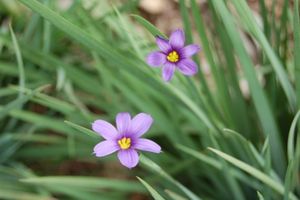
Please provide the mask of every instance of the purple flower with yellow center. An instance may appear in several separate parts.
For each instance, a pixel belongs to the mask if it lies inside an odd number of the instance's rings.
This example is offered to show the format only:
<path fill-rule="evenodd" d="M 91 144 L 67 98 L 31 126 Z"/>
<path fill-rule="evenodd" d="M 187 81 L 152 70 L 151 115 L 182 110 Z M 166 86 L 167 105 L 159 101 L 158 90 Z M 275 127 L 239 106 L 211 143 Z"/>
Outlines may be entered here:
<path fill-rule="evenodd" d="M 160 51 L 156 51 L 151 53 L 147 56 L 147 62 L 150 66 L 154 67 L 158 67 L 163 66 L 162 72 L 162 76 L 165 81 L 169 81 L 174 74 L 176 67 L 183 75 L 191 76 L 197 73 L 198 71 L 197 65 L 190 57 L 195 54 L 200 50 L 199 46 L 195 44 L 191 44 L 184 47 L 185 41 L 185 36 L 182 30 L 178 29 L 171 33 L 169 41 L 158 36 L 156 37 L 156 41 L 158 48 L 159 46 Z"/>
<path fill-rule="evenodd" d="M 98 157 L 103 157 L 118 151 L 118 159 L 120 160 L 121 164 L 128 168 L 132 168 L 136 166 L 139 160 L 139 156 L 137 150 L 146 151 L 156 153 L 161 153 L 161 147 L 154 142 L 148 139 L 139 138 L 148 131 L 154 121 L 150 115 L 145 113 L 141 113 L 132 118 L 128 112 L 124 112 L 120 113 L 116 116 L 116 128 L 111 124 L 103 120 L 97 120 L 93 122 L 92 127 L 93 130 L 101 135 L 105 140 L 97 144 L 94 148 L 94 154 Z"/>

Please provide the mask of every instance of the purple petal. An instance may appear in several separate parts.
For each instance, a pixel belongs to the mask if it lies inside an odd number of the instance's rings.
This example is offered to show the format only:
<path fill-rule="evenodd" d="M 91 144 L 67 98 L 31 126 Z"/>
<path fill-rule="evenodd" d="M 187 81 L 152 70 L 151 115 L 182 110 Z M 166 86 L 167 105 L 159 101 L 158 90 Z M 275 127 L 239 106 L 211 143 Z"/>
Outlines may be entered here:
<path fill-rule="evenodd" d="M 93 130 L 98 133 L 104 138 L 107 140 L 112 140 L 116 138 L 118 133 L 115 127 L 109 123 L 103 120 L 97 120 L 93 122 L 92 127 Z"/>
<path fill-rule="evenodd" d="M 144 113 L 140 113 L 133 118 L 131 122 L 131 127 L 130 131 L 132 135 L 132 137 L 137 138 L 139 137 L 148 131 L 151 126 L 153 122 L 151 115 Z"/>
<path fill-rule="evenodd" d="M 156 52 L 158 51 L 150 53 L 147 57 L 147 63 L 151 66 L 155 67 L 160 66 L 165 63 L 166 59 L 166 55 L 160 52 Z"/>
<path fill-rule="evenodd" d="M 115 152 L 115 151 L 119 150 L 119 147 L 115 141 L 111 141 L 105 140 L 107 141 L 103 141 L 97 144 L 94 148 L 94 153 L 95 153 L 97 157 L 103 157 Z"/>
<path fill-rule="evenodd" d="M 181 48 L 181 56 L 184 58 L 188 58 L 197 53 L 200 49 L 200 47 L 199 46 L 195 44 L 193 44 L 185 46 L 182 50 Z"/>
<path fill-rule="evenodd" d="M 163 68 L 162 70 L 162 74 L 163 78 L 166 82 L 170 80 L 171 80 L 172 77 L 174 73 L 176 67 L 175 64 L 173 64 L 168 62 L 166 63 L 165 63 Z"/>
<path fill-rule="evenodd" d="M 168 40 L 162 38 L 158 36 L 156 38 L 156 42 L 160 50 L 165 53 L 169 53 L 167 52 L 170 51 L 171 47 L 168 41 Z"/>
<path fill-rule="evenodd" d="M 118 159 L 120 160 L 121 164 L 128 168 L 132 168 L 136 166 L 138 164 L 139 158 L 137 151 L 136 151 L 133 149 L 130 149 L 126 150 L 120 150 L 118 153 Z"/>
<path fill-rule="evenodd" d="M 189 76 L 196 74 L 198 71 L 197 65 L 193 60 L 189 59 L 183 59 L 185 60 L 181 60 L 178 64 L 178 70 L 183 74 Z"/>
<path fill-rule="evenodd" d="M 185 36 L 183 31 L 179 29 L 171 33 L 170 39 L 169 42 L 171 46 L 172 47 L 176 49 L 178 49 L 183 48 L 185 41 Z"/>
<path fill-rule="evenodd" d="M 156 143 L 148 139 L 137 139 L 135 142 L 134 146 L 133 146 L 134 148 L 139 150 L 152 152 L 155 153 L 160 153 L 161 151 L 161 147 Z"/>
<path fill-rule="evenodd" d="M 116 117 L 116 122 L 117 128 L 120 134 L 124 134 L 128 133 L 128 131 L 130 127 L 131 118 L 129 113 L 125 112 L 120 112 L 122 113 L 118 113 L 118 115 Z"/>

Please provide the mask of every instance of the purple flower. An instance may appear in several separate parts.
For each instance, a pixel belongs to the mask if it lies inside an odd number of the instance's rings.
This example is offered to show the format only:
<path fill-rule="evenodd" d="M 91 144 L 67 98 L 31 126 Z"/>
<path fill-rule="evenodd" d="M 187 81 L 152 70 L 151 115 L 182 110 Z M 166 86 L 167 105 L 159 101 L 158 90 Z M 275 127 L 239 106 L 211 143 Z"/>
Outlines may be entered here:
<path fill-rule="evenodd" d="M 161 147 L 157 144 L 151 140 L 147 139 L 140 138 L 143 134 L 147 132 L 151 126 L 153 121 L 152 117 L 148 114 L 144 113 L 137 114 L 132 120 L 129 113 L 125 112 L 123 113 L 119 113 L 116 117 L 116 123 L 117 129 L 111 124 L 103 120 L 97 120 L 93 122 L 92 127 L 93 130 L 101 135 L 105 140 L 97 144 L 94 148 L 94 154 L 98 157 L 103 157 L 118 151 L 118 159 L 120 160 L 121 164 L 129 168 L 133 168 L 138 164 L 139 158 L 137 151 L 138 150 L 146 151 L 156 153 L 161 153 Z"/>
<path fill-rule="evenodd" d="M 162 74 L 164 80 L 167 81 L 171 80 L 176 68 L 183 74 L 189 76 L 196 74 L 198 70 L 197 65 L 190 57 L 195 54 L 200 50 L 199 46 L 195 44 L 184 46 L 185 40 L 184 32 L 179 29 L 172 32 L 169 40 L 164 39 L 158 36 L 156 37 L 156 41 L 158 48 L 159 46 L 160 51 L 156 51 L 151 53 L 147 56 L 147 62 L 150 66 L 154 67 L 158 67 L 163 65 Z"/>

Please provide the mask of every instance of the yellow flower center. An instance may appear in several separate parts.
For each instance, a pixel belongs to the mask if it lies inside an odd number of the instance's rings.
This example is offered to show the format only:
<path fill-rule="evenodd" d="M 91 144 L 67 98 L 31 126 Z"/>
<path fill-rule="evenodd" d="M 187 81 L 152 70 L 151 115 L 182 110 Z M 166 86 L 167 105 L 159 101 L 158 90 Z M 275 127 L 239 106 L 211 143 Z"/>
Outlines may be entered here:
<path fill-rule="evenodd" d="M 173 51 L 169 53 L 167 57 L 167 60 L 171 62 L 177 62 L 179 59 L 179 54 L 175 51 Z"/>
<path fill-rule="evenodd" d="M 126 150 L 126 149 L 130 148 L 131 144 L 131 139 L 129 138 L 123 137 L 122 139 L 118 140 L 118 143 L 120 147 L 122 150 Z"/>

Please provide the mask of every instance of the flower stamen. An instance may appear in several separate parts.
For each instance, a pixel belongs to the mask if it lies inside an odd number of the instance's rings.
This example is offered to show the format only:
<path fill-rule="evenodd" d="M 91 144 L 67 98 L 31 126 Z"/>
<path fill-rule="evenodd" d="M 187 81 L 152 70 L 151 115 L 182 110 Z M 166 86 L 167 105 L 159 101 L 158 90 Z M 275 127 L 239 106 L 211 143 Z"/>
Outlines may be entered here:
<path fill-rule="evenodd" d="M 118 140 L 118 143 L 121 149 L 124 150 L 129 149 L 131 145 L 131 139 L 129 138 L 123 137 L 122 139 Z"/>
<path fill-rule="evenodd" d="M 179 59 L 179 54 L 175 51 L 173 51 L 169 53 L 167 57 L 167 60 L 174 63 L 178 61 Z"/>

